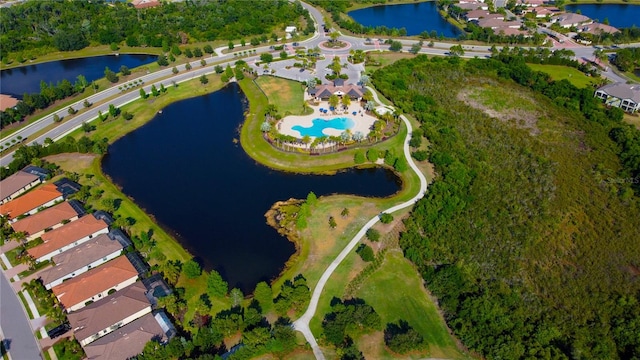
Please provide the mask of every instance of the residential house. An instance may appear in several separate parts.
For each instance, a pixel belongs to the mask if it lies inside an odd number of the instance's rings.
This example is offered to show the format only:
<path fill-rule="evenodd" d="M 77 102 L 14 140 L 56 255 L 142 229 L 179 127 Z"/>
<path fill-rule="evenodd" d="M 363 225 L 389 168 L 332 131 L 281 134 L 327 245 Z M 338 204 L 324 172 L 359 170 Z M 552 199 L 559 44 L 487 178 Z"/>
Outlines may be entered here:
<path fill-rule="evenodd" d="M 612 26 L 595 22 L 590 24 L 579 27 L 578 31 L 595 35 L 599 35 L 605 33 L 613 34 L 619 32 L 620 30 Z"/>
<path fill-rule="evenodd" d="M 143 284 L 139 281 L 117 292 L 91 304 L 80 310 L 72 313 L 68 315 L 69 322 L 74 332 L 74 336 L 82 346 L 84 346 L 118 329 L 147 314 L 151 313 L 151 305 L 145 294 L 147 290 Z"/>
<path fill-rule="evenodd" d="M 483 18 L 490 19 L 496 19 L 503 20 L 504 16 L 501 14 L 494 14 L 487 12 L 489 11 L 481 10 L 473 10 L 468 12 L 463 15 L 466 21 L 476 21 Z"/>
<path fill-rule="evenodd" d="M 41 183 L 40 177 L 23 171 L 19 171 L 14 174 L 1 181 L 0 182 L 0 204 L 4 204 L 13 199 L 40 183 Z"/>
<path fill-rule="evenodd" d="M 589 24 L 594 21 L 588 17 L 581 14 L 571 13 L 564 13 L 556 16 L 552 21 L 564 28 L 578 27 L 579 26 Z"/>
<path fill-rule="evenodd" d="M 519 29 L 522 25 L 519 21 L 506 21 L 499 19 L 490 18 L 486 19 L 483 18 L 476 21 L 477 25 L 484 28 L 490 28 L 495 30 L 498 29 L 507 29 L 505 28 Z M 498 33 L 497 31 L 494 32 Z"/>
<path fill-rule="evenodd" d="M 327 84 L 317 85 L 316 87 L 308 89 L 309 95 L 313 97 L 315 101 L 322 100 L 327 101 L 331 95 L 336 95 L 340 97 L 347 95 L 354 100 L 360 101 L 364 94 L 365 90 L 364 86 L 360 86 L 353 84 L 345 84 L 344 80 L 340 79 L 336 79 L 332 84 Z"/>
<path fill-rule="evenodd" d="M 58 190 L 54 184 L 46 184 L 35 189 L 24 195 L 10 201 L 4 204 L 0 205 L 0 215 L 8 217 L 10 222 L 15 222 L 17 218 L 23 215 L 29 215 L 34 214 L 42 208 L 45 208 L 55 204 L 55 203 L 63 200 L 63 194 Z"/>
<path fill-rule="evenodd" d="M 111 292 L 120 290 L 134 283 L 138 278 L 138 273 L 133 266 L 125 256 L 121 256 L 98 267 L 94 268 L 83 274 L 63 282 L 62 284 L 55 286 L 51 289 L 67 312 L 76 311 L 88 305 L 92 302 L 99 300 L 107 296 Z"/>
<path fill-rule="evenodd" d="M 549 16 L 553 16 L 559 13 L 561 11 L 557 8 L 553 7 L 537 7 L 534 11 L 536 18 L 543 18 Z"/>
<path fill-rule="evenodd" d="M 515 5 L 519 5 L 529 7 L 538 7 L 547 3 L 549 1 L 545 0 L 517 0 Z"/>
<path fill-rule="evenodd" d="M 10 108 L 14 107 L 18 104 L 19 100 L 9 95 L 4 94 L 0 94 L 0 111 L 4 111 Z"/>
<path fill-rule="evenodd" d="M 42 182 L 43 181 L 44 182 L 47 178 L 50 172 L 46 169 L 32 165 L 29 165 L 24 168 L 21 171 L 35 175 L 39 176 Z"/>
<path fill-rule="evenodd" d="M 633 113 L 640 110 L 640 85 L 636 84 L 616 83 L 605 85 L 597 89 L 594 96 L 602 99 L 607 105 L 619 107 L 624 111 L 629 113 Z"/>
<path fill-rule="evenodd" d="M 40 272 L 39 275 L 46 289 L 49 289 L 60 284 L 65 280 L 82 274 L 93 268 L 95 268 L 121 255 L 125 245 L 121 243 L 107 234 L 100 234 L 95 238 L 69 250 L 63 252 L 52 257 L 52 262 L 56 265 Z"/>
<path fill-rule="evenodd" d="M 470 2 L 466 3 L 456 3 L 452 5 L 455 6 L 463 10 L 468 10 L 468 11 L 480 9 L 481 10 L 488 10 L 488 5 L 480 2 Z"/>
<path fill-rule="evenodd" d="M 87 360 L 119 360 L 132 358 L 142 352 L 146 344 L 152 340 L 157 340 L 164 342 L 168 340 L 163 330 L 156 319 L 152 314 L 146 314 L 140 318 L 92 342 L 84 347 Z"/>
<path fill-rule="evenodd" d="M 137 9 L 141 9 L 153 7 L 161 5 L 161 3 L 157 0 L 134 0 L 130 3 Z"/>
<path fill-rule="evenodd" d="M 35 239 L 39 237 L 47 231 L 59 228 L 65 224 L 76 220 L 85 213 L 81 204 L 75 200 L 67 202 L 63 202 L 46 209 L 39 212 L 16 221 L 10 225 L 17 232 L 25 232 L 27 241 Z"/>
<path fill-rule="evenodd" d="M 100 234 L 105 234 L 109 232 L 107 223 L 102 220 L 96 218 L 92 215 L 87 215 L 75 221 L 58 228 L 45 233 L 41 236 L 43 243 L 27 250 L 28 254 L 34 258 L 38 262 L 49 260 L 53 256 L 75 247 L 91 239 Z"/>

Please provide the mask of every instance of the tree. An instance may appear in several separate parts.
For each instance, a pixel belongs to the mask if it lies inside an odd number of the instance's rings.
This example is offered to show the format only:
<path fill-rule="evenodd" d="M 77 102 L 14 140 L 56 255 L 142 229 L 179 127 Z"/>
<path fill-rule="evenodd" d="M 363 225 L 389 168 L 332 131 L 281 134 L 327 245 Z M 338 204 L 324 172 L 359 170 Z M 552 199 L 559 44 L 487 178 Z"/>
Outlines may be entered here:
<path fill-rule="evenodd" d="M 93 103 L 89 102 L 86 98 L 83 103 L 83 105 L 85 108 L 89 108 L 92 104 Z"/>
<path fill-rule="evenodd" d="M 188 279 L 192 279 L 196 278 L 201 275 L 202 271 L 200 264 L 192 258 L 183 264 L 182 271 Z"/>
<path fill-rule="evenodd" d="M 254 299 L 258 301 L 262 309 L 263 313 L 268 313 L 271 309 L 273 305 L 273 292 L 271 287 L 266 282 L 262 281 L 257 284 L 254 293 Z"/>
<path fill-rule="evenodd" d="M 202 67 L 206 66 L 207 65 L 206 60 L 202 59 L 201 59 L 200 63 Z"/>
<path fill-rule="evenodd" d="M 349 216 L 349 209 L 347 208 L 343 208 L 343 210 L 341 211 L 341 215 L 344 219 L 345 218 Z"/>
<path fill-rule="evenodd" d="M 217 73 L 215 74 L 220 74 L 224 72 L 224 69 L 219 65 L 215 65 L 214 70 Z"/>
<path fill-rule="evenodd" d="M 453 56 L 463 56 L 465 52 L 464 51 L 464 50 L 460 44 L 458 44 L 451 47 L 450 48 L 449 54 Z"/>
<path fill-rule="evenodd" d="M 174 74 L 178 74 L 179 72 L 179 71 L 175 65 L 172 69 L 172 73 Z"/>
<path fill-rule="evenodd" d="M 188 71 L 192 69 L 192 65 L 190 63 L 186 63 L 185 65 L 185 69 Z"/>
<path fill-rule="evenodd" d="M 316 203 L 317 205 L 317 197 L 315 193 L 313 192 L 309 192 L 306 199 L 306 204 L 310 205 L 308 206 L 314 206 Z"/>
<path fill-rule="evenodd" d="M 206 85 L 208 83 L 208 79 L 205 74 L 202 74 L 200 78 L 200 80 L 201 84 Z"/>
<path fill-rule="evenodd" d="M 269 63 L 273 61 L 273 55 L 269 53 L 262 53 L 260 56 L 261 61 L 267 63 Z"/>
<path fill-rule="evenodd" d="M 168 66 L 169 64 L 169 62 L 167 58 L 164 54 L 160 54 L 157 61 L 158 65 L 163 66 Z"/>
<path fill-rule="evenodd" d="M 190 48 L 186 48 L 184 53 L 187 58 L 193 58 L 194 55 L 193 54 L 192 50 Z"/>
<path fill-rule="evenodd" d="M 340 36 L 340 33 L 336 31 L 333 32 L 329 34 L 331 41 L 332 42 L 336 42 Z"/>
<path fill-rule="evenodd" d="M 394 52 L 398 52 L 402 50 L 402 43 L 399 41 L 392 41 L 390 45 L 389 50 Z"/>
<path fill-rule="evenodd" d="M 380 216 L 379 214 L 380 222 L 384 224 L 388 224 L 392 222 L 394 218 L 393 217 L 391 214 L 386 213 L 381 213 Z"/>
<path fill-rule="evenodd" d="M 203 52 L 202 51 L 199 47 L 195 47 L 193 51 L 193 55 L 196 57 L 201 57 L 203 56 Z"/>
<path fill-rule="evenodd" d="M 338 104 L 339 104 L 340 100 L 338 96 L 334 94 L 332 94 L 329 98 L 329 100 L 328 101 L 330 106 L 334 108 L 337 108 Z"/>
<path fill-rule="evenodd" d="M 140 92 L 140 97 L 141 99 L 145 99 L 149 96 L 148 95 L 145 91 L 144 88 L 140 88 L 139 94 Z"/>
<path fill-rule="evenodd" d="M 129 68 L 126 65 L 122 65 L 120 68 L 120 72 L 122 76 L 126 76 L 131 74 L 131 72 Z"/>
<path fill-rule="evenodd" d="M 228 290 L 228 284 L 221 276 L 217 271 L 211 270 L 207 278 L 207 292 L 211 297 L 215 297 L 219 298 L 223 297 L 227 294 Z"/>
<path fill-rule="evenodd" d="M 360 256 L 362 260 L 366 262 L 370 262 L 375 260 L 375 255 L 372 249 L 372 248 L 365 244 L 360 244 L 358 248 L 356 249 L 356 253 Z"/>
<path fill-rule="evenodd" d="M 345 108 L 347 108 L 351 105 L 351 101 L 350 96 L 345 94 L 342 98 L 341 100 L 342 104 Z"/>
<path fill-rule="evenodd" d="M 235 288 L 230 291 L 230 296 L 232 303 L 232 307 L 234 307 L 239 306 L 244 298 L 244 295 L 240 289 L 236 288 Z"/>
<path fill-rule="evenodd" d="M 279 52 L 281 53 L 279 54 L 281 59 L 283 59 L 283 60 L 288 58 L 288 56 L 287 52 L 283 50 L 284 51 Z"/>
<path fill-rule="evenodd" d="M 160 86 L 160 91 L 161 93 L 165 93 L 166 91 L 166 89 L 163 83 L 161 83 Z"/>
<path fill-rule="evenodd" d="M 69 115 L 73 115 L 77 113 L 77 109 L 76 111 L 73 107 L 69 107 L 68 109 L 68 113 Z"/>
<path fill-rule="evenodd" d="M 386 345 L 393 351 L 400 354 L 406 353 L 410 351 L 422 349 L 424 346 L 424 338 L 404 320 L 400 320 L 398 324 L 392 323 L 387 324 L 384 334 L 384 340 Z"/>
<path fill-rule="evenodd" d="M 366 235 L 369 240 L 373 242 L 376 242 L 380 240 L 380 235 L 379 231 L 373 228 L 369 228 L 366 232 Z"/>
<path fill-rule="evenodd" d="M 377 149 L 372 148 L 368 150 L 366 154 L 367 156 L 368 161 L 372 162 L 376 162 L 377 161 L 379 157 L 379 153 Z"/>
<path fill-rule="evenodd" d="M 234 49 L 234 44 L 232 40 L 231 39 L 228 43 L 228 49 L 230 50 Z"/>
<path fill-rule="evenodd" d="M 334 229 L 335 228 L 337 227 L 337 224 L 334 217 L 332 216 L 330 216 L 328 221 L 329 223 L 330 228 Z"/>
<path fill-rule="evenodd" d="M 203 51 L 208 54 L 213 54 L 214 52 L 214 51 L 211 45 L 210 44 L 206 44 L 205 46 L 204 44 Z"/>
<path fill-rule="evenodd" d="M 419 53 L 422 48 L 424 42 L 420 41 L 419 42 L 413 45 L 409 51 L 410 53 L 414 54 L 414 55 Z"/>
<path fill-rule="evenodd" d="M 105 76 L 106 79 L 112 83 L 115 83 L 119 81 L 119 79 L 115 72 L 114 72 L 107 67 L 106 67 L 104 72 Z"/>
<path fill-rule="evenodd" d="M 171 53 L 176 56 L 178 56 L 182 54 L 182 52 L 179 47 L 178 45 L 173 45 L 171 49 Z"/>
<path fill-rule="evenodd" d="M 112 104 L 109 105 L 109 109 L 108 111 L 110 116 L 114 117 L 113 118 L 117 117 L 120 113 L 120 109 L 116 107 Z"/>

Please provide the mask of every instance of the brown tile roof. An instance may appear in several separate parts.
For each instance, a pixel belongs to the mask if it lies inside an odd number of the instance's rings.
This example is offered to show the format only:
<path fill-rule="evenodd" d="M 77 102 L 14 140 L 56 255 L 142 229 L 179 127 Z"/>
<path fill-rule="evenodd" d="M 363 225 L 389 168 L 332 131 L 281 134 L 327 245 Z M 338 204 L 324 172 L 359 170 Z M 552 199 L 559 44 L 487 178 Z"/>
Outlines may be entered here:
<path fill-rule="evenodd" d="M 143 350 L 146 343 L 155 338 L 164 338 L 164 332 L 152 314 L 147 314 L 142 317 L 107 335 L 85 346 L 84 349 L 88 360 L 118 360 L 127 359 L 139 354 Z"/>
<path fill-rule="evenodd" d="M 112 240 L 107 234 L 100 234 L 95 238 L 80 245 L 52 257 L 55 266 L 44 270 L 39 273 L 42 283 L 46 285 L 62 277 L 72 273 L 119 250 L 123 249 L 122 244 L 116 240 Z"/>
<path fill-rule="evenodd" d="M 108 290 L 127 280 L 139 275 L 133 266 L 125 256 L 121 256 L 85 273 L 56 286 L 51 289 L 64 307 L 69 308 L 95 295 Z"/>
<path fill-rule="evenodd" d="M 158 6 L 162 3 L 156 0 L 135 0 L 131 2 L 135 8 L 140 9 Z"/>
<path fill-rule="evenodd" d="M 108 225 L 102 220 L 97 219 L 92 215 L 87 215 L 75 221 L 45 233 L 41 237 L 44 243 L 29 249 L 28 252 L 33 258 L 37 259 L 43 256 L 59 249 L 100 230 L 108 228 Z"/>
<path fill-rule="evenodd" d="M 62 196 L 62 193 L 58 191 L 54 184 L 46 184 L 4 204 L 0 205 L 0 215 L 7 216 L 12 219 L 26 213 Z"/>
<path fill-rule="evenodd" d="M 4 111 L 9 108 L 16 106 L 19 101 L 15 98 L 9 95 L 1 94 L 0 95 L 0 111 Z"/>
<path fill-rule="evenodd" d="M 40 178 L 36 175 L 21 171 L 19 171 L 14 174 L 1 181 L 0 182 L 0 200 L 5 199 L 26 186 L 39 179 Z"/>
<path fill-rule="evenodd" d="M 340 86 L 337 86 L 326 84 L 316 86 L 315 91 L 316 97 L 324 98 L 329 96 L 338 92 L 342 92 L 344 94 L 348 94 L 355 97 L 363 97 L 363 92 L 362 88 L 356 85 L 352 84 L 348 84 Z"/>
<path fill-rule="evenodd" d="M 111 295 L 93 303 L 82 309 L 68 315 L 68 319 L 77 340 L 82 341 L 146 308 L 150 309 L 151 305 L 145 294 L 147 290 L 142 283 L 139 281 Z"/>
<path fill-rule="evenodd" d="M 68 220 L 79 215 L 68 202 L 63 202 L 61 203 L 37 213 L 26 217 L 11 224 L 12 228 L 17 232 L 23 231 L 30 235 L 35 234 L 43 230 L 59 224 L 64 220 Z"/>

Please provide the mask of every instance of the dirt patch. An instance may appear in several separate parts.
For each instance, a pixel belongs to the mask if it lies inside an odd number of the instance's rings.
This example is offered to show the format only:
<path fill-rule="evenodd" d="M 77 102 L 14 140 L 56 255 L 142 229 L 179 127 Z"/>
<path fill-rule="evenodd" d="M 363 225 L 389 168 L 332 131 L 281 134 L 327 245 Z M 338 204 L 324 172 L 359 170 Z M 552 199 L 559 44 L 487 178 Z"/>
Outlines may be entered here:
<path fill-rule="evenodd" d="M 60 166 L 63 170 L 73 172 L 80 173 L 91 167 L 94 160 L 98 155 L 94 154 L 70 153 L 63 153 L 61 154 L 53 155 L 45 157 L 44 160 L 54 163 Z"/>
<path fill-rule="evenodd" d="M 471 88 L 462 90 L 457 94 L 457 99 L 472 107 L 481 111 L 491 117 L 504 122 L 508 122 L 514 125 L 518 128 L 527 129 L 531 135 L 537 135 L 541 133 L 537 125 L 538 120 L 541 115 L 538 111 L 527 109 L 523 109 L 519 107 L 511 107 L 498 110 L 494 109 L 488 104 L 480 99 L 478 95 L 482 92 L 482 88 Z"/>

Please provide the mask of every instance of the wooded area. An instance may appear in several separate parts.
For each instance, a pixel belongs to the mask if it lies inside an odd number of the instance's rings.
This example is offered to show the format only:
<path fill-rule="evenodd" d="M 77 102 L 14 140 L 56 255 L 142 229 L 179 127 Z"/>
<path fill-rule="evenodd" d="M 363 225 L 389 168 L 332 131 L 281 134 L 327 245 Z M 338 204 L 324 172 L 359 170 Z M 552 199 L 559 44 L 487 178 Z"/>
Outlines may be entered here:
<path fill-rule="evenodd" d="M 466 346 L 488 358 L 521 359 L 627 359 L 640 357 L 640 307 L 638 300 L 640 285 L 640 248 L 637 243 L 640 224 L 638 177 L 640 166 L 640 144 L 637 130 L 621 122 L 619 109 L 606 109 L 594 99 L 592 88 L 578 89 L 566 81 L 553 82 L 546 74 L 533 71 L 526 66 L 523 57 L 504 54 L 491 60 L 429 59 L 425 56 L 400 61 L 375 73 L 372 81 L 382 93 L 405 111 L 415 115 L 431 144 L 429 159 L 434 163 L 438 177 L 412 212 L 400 241 L 406 257 L 417 265 L 429 288 L 438 299 L 450 327 Z M 460 88 L 471 92 L 465 99 Z M 497 112 L 511 116 L 492 117 Z"/>
<path fill-rule="evenodd" d="M 250 1 L 234 0 L 203 2 L 192 1 L 178 2 L 165 2 L 162 6 L 138 10 L 128 3 L 116 2 L 108 5 L 103 1 L 58 1 L 31 1 L 5 8 L 0 14 L 0 46 L 3 50 L 3 62 L 9 53 L 28 51 L 78 50 L 90 45 L 120 43 L 125 42 L 129 46 L 146 46 L 167 48 L 173 44 L 184 44 L 190 42 L 212 41 L 217 39 L 232 40 L 269 33 L 276 30 L 279 25 L 283 27 L 299 21 L 302 16 L 306 17 L 308 12 L 298 3 L 291 3 L 285 0 L 265 1 Z"/>

